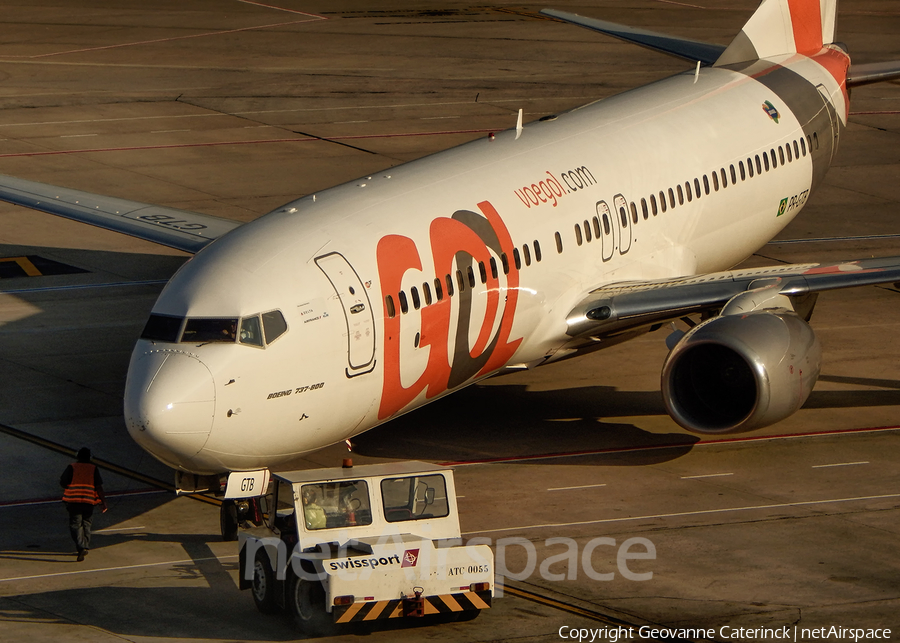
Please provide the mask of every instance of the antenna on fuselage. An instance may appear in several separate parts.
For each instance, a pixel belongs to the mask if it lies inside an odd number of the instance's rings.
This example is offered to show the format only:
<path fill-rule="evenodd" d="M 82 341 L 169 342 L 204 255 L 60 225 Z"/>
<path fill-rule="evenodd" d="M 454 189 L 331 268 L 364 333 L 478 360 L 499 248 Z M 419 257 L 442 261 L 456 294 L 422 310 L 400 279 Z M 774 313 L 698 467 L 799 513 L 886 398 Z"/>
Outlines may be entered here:
<path fill-rule="evenodd" d="M 695 71 L 694 79 L 694 83 L 695 85 L 699 78 L 700 69 L 701 65 L 701 61 L 698 60 L 697 63 Z"/>
<path fill-rule="evenodd" d="M 516 129 L 516 140 L 518 140 L 523 130 L 523 109 L 519 109 L 518 113 Z"/>

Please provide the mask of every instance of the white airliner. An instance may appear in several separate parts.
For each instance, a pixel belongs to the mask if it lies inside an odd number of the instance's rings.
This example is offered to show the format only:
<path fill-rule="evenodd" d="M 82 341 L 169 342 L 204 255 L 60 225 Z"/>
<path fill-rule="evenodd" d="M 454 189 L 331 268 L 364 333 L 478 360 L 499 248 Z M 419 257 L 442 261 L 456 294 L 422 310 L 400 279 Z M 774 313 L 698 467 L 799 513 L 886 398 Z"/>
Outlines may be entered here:
<path fill-rule="evenodd" d="M 900 258 L 871 259 L 837 265 L 807 264 L 727 272 L 775 236 L 798 214 L 829 168 L 848 115 L 848 86 L 900 77 L 900 62 L 852 67 L 845 48 L 834 43 L 836 0 L 765 0 L 727 49 L 555 11 L 546 14 L 692 61 L 690 71 L 568 112 L 476 141 L 302 198 L 247 224 L 0 176 L 1 199 L 196 253 L 164 288 L 131 357 L 123 409 L 129 433 L 146 450 L 177 471 L 204 474 L 277 468 L 302 454 L 342 441 L 495 373 L 554 362 L 622 342 L 678 318 L 702 320 L 675 343 L 663 367 L 662 388 L 669 413 L 681 426 L 699 433 L 745 432 L 782 420 L 803 405 L 819 374 L 820 347 L 808 322 L 818 291 L 900 281 Z"/>

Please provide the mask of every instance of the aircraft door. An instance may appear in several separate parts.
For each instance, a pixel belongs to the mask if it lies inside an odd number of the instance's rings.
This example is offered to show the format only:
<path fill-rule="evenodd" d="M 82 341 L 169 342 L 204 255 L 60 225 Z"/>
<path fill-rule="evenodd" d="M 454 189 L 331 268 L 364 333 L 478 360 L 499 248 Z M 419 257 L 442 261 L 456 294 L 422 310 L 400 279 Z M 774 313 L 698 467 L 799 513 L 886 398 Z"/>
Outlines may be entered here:
<path fill-rule="evenodd" d="M 620 237 L 619 250 L 620 254 L 624 254 L 629 251 L 632 241 L 632 230 L 628 215 L 628 207 L 626 199 L 621 194 L 614 197 L 614 205 L 615 211 L 614 216 L 618 221 L 620 228 Z"/>
<path fill-rule="evenodd" d="M 341 304 L 347 326 L 348 348 L 348 368 L 344 370 L 348 378 L 368 373 L 374 370 L 375 340 L 374 313 L 365 287 L 355 270 L 340 253 L 334 252 L 315 258 L 315 262 L 330 281 Z"/>
<path fill-rule="evenodd" d="M 596 205 L 596 209 L 602 240 L 602 261 L 609 261 L 613 256 L 616 246 L 616 240 L 618 229 L 615 218 L 613 217 L 607 204 L 603 201 L 598 201 Z"/>
<path fill-rule="evenodd" d="M 834 106 L 826 88 L 820 83 L 817 88 L 824 103 L 824 108 L 830 122 L 831 136 L 833 140 L 831 146 L 830 155 L 832 159 L 837 149 L 839 136 L 839 126 L 838 117 Z"/>

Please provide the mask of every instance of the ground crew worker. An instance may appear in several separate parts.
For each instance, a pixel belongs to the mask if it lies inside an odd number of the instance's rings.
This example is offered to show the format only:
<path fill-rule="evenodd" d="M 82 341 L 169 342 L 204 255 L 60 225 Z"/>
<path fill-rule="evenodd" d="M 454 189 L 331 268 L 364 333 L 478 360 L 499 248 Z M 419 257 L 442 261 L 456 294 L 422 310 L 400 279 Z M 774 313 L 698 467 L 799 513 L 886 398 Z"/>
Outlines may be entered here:
<path fill-rule="evenodd" d="M 69 516 L 69 525 L 71 536 L 77 548 L 77 561 L 83 561 L 90 548 L 92 515 L 95 506 L 100 505 L 103 513 L 107 511 L 101 476 L 98 468 L 91 463 L 91 450 L 83 446 L 77 453 L 76 462 L 67 466 L 60 479 L 60 484 L 65 490 L 62 499 L 66 506 Z"/>
<path fill-rule="evenodd" d="M 307 529 L 322 529 L 326 527 L 327 521 L 325 511 L 317 502 L 317 493 L 315 488 L 311 487 L 304 487 L 302 493 L 302 500 L 304 507 L 304 516 Z"/>

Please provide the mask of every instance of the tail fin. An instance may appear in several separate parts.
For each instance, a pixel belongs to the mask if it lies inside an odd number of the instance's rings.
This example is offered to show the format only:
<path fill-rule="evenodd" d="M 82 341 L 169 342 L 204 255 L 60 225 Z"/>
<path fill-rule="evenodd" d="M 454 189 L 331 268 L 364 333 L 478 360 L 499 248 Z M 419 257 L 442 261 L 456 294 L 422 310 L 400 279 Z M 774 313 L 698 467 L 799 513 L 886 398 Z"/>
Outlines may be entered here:
<path fill-rule="evenodd" d="M 809 55 L 816 53 L 825 45 L 834 41 L 837 0 L 762 0 L 761 4 L 739 34 L 716 62 L 716 66 L 746 62 L 788 54 L 797 53 Z"/>

